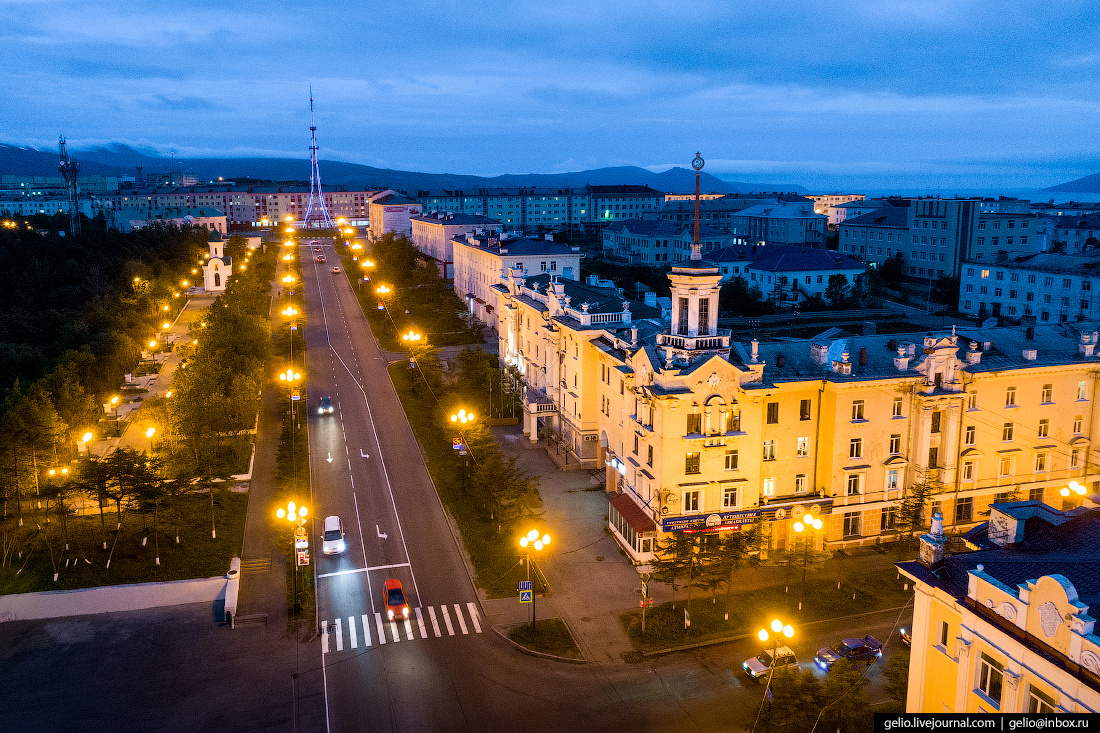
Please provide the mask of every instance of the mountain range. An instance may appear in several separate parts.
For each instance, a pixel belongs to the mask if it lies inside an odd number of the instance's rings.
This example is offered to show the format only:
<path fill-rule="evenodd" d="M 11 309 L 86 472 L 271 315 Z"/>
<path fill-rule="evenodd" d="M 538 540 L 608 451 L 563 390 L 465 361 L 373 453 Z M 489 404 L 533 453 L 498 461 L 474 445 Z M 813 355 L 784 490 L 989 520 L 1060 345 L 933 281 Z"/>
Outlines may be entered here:
<path fill-rule="evenodd" d="M 1062 184 L 1042 189 L 1043 191 L 1065 192 L 1100 193 L 1100 172 Z"/>
<path fill-rule="evenodd" d="M 676 167 L 658 174 L 637 166 L 620 166 L 557 174 L 510 174 L 491 177 L 457 174 L 439 174 L 394 170 L 332 160 L 320 160 L 322 184 L 340 186 L 353 190 L 376 190 L 390 188 L 412 194 L 420 190 L 474 191 L 478 189 L 507 187 L 578 188 L 587 185 L 646 185 L 663 192 L 689 193 L 695 190 L 694 170 Z M 310 168 L 308 159 L 278 158 L 168 158 L 148 155 L 123 144 L 86 150 L 70 150 L 70 158 L 78 162 L 83 175 L 134 176 L 139 164 L 146 176 L 177 170 L 193 171 L 200 181 L 245 177 L 276 181 L 308 181 Z M 58 153 L 0 144 L 0 174 L 17 175 L 57 176 Z M 763 191 L 797 192 L 804 189 L 794 184 L 748 183 L 726 181 L 704 172 L 701 176 L 701 191 L 709 193 L 745 193 Z"/>

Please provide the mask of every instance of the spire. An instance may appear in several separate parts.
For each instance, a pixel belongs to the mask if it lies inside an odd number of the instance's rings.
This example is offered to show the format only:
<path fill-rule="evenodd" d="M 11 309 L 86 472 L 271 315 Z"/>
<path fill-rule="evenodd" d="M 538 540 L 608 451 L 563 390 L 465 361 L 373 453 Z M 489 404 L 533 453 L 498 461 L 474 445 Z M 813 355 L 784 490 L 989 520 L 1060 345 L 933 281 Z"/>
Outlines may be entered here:
<path fill-rule="evenodd" d="M 304 227 L 314 224 L 328 228 L 333 227 L 333 222 L 325 204 L 319 171 L 318 156 L 318 147 L 316 142 L 313 104 L 312 89 L 310 85 L 311 146 L 311 188 L 307 208 L 302 223 Z"/>
<path fill-rule="evenodd" d="M 704 166 L 704 161 L 698 152 L 695 158 L 692 162 L 692 166 L 695 170 L 695 186 L 694 223 L 692 251 L 690 259 L 693 261 L 698 261 L 702 259 L 701 252 L 701 247 L 699 241 L 699 219 L 700 183 L 700 174 L 701 170 Z"/>

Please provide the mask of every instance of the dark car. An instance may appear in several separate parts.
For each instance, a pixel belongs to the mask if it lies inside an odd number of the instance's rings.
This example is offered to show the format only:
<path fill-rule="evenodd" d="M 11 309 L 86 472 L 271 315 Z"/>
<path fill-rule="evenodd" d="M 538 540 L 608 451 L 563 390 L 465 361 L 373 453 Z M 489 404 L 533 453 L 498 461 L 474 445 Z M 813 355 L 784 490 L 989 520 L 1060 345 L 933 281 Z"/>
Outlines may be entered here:
<path fill-rule="evenodd" d="M 868 635 L 862 638 L 852 638 L 844 639 L 828 647 L 819 650 L 815 656 L 815 663 L 823 670 L 829 671 L 834 663 L 840 659 L 845 659 L 855 665 L 867 665 L 874 664 L 881 656 L 881 643 L 872 636 Z"/>
<path fill-rule="evenodd" d="M 320 398 L 318 410 L 318 415 L 331 414 L 334 412 L 334 408 L 330 396 L 324 396 Z"/>

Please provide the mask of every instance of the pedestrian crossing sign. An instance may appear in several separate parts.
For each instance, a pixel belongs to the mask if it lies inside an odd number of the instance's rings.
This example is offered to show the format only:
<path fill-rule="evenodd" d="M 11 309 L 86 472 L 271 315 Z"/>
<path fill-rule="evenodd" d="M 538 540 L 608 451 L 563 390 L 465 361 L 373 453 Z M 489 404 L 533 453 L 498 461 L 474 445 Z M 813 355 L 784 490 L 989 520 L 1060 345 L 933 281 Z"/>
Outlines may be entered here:
<path fill-rule="evenodd" d="M 532 597 L 533 591 L 529 590 L 520 591 L 520 603 L 532 602 Z"/>
<path fill-rule="evenodd" d="M 526 580 L 524 581 L 519 581 L 518 590 L 533 590 L 533 581 Z"/>

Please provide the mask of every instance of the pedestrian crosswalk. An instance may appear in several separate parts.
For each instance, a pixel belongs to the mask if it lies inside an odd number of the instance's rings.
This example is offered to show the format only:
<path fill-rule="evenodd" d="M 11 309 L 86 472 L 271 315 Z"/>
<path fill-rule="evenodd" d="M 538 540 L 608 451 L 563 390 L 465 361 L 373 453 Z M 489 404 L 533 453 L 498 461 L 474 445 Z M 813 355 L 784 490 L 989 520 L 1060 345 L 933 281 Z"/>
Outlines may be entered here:
<path fill-rule="evenodd" d="M 361 649 L 419 639 L 476 634 L 482 634 L 481 620 L 477 606 L 473 603 L 445 605 L 412 608 L 413 614 L 407 619 L 388 620 L 379 612 L 358 614 L 322 621 L 321 628 L 322 650 L 324 654 Z"/>

